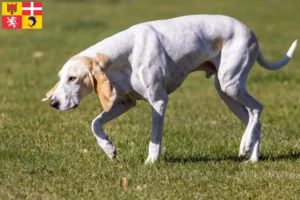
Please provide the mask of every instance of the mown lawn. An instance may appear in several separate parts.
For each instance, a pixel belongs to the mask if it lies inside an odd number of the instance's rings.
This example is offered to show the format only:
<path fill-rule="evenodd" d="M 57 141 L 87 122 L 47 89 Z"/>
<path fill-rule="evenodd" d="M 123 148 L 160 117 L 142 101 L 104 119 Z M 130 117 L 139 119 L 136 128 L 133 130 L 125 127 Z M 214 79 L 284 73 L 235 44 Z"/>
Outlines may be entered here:
<path fill-rule="evenodd" d="M 298 48 L 291 63 L 280 71 L 270 72 L 256 65 L 250 75 L 248 82 L 248 89 L 265 107 L 261 119 L 263 124 L 260 162 L 256 164 L 247 164 L 237 157 L 240 140 L 245 128 L 220 100 L 213 86 L 213 79 L 205 79 L 204 74 L 199 72 L 190 75 L 181 87 L 171 95 L 167 110 L 164 129 L 163 150 L 161 162 L 150 166 L 143 165 L 147 155 L 151 124 L 150 107 L 144 102 L 139 102 L 135 108 L 105 126 L 105 130 L 117 147 L 118 155 L 116 162 L 110 161 L 98 146 L 90 128 L 91 120 L 102 111 L 98 98 L 94 94 L 85 99 L 77 109 L 64 113 L 60 113 L 41 101 L 47 91 L 58 80 L 57 73 L 67 59 L 84 49 L 103 39 L 136 23 L 152 20 L 191 14 L 224 14 L 238 18 L 254 30 L 259 39 L 263 53 L 268 60 L 275 61 L 282 58 L 293 41 L 300 36 L 300 4 L 298 0 L 275 1 L 245 0 L 217 0 L 213 1 L 197 0 L 142 0 L 60 1 L 49 0 L 44 2 L 43 29 L 39 31 L 20 31 L 0 30 L 0 199 L 241 199 L 300 199 L 300 116 L 299 112 L 300 96 L 300 57 Z M 122 178 L 127 180 L 128 184 L 120 185 Z"/>

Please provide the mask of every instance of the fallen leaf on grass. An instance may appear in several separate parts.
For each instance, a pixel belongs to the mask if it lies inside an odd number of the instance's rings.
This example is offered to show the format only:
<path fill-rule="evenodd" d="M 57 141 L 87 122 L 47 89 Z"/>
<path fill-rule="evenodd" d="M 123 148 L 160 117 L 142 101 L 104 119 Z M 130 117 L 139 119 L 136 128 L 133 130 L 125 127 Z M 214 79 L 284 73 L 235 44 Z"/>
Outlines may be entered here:
<path fill-rule="evenodd" d="M 5 117 L 4 113 L 1 113 L 0 117 L 0 121 L 4 121 Z"/>
<path fill-rule="evenodd" d="M 208 122 L 210 123 L 209 124 L 213 125 L 217 124 L 217 121 L 213 120 L 212 120 Z"/>
<path fill-rule="evenodd" d="M 120 169 L 124 166 L 120 163 L 117 163 L 116 165 L 118 169 Z"/>
<path fill-rule="evenodd" d="M 127 190 L 128 182 L 128 181 L 126 177 L 123 177 L 120 182 L 120 187 L 125 190 L 126 188 Z"/>
<path fill-rule="evenodd" d="M 43 57 L 44 55 L 45 54 L 41 51 L 37 51 L 33 53 L 33 57 L 36 58 Z"/>
<path fill-rule="evenodd" d="M 141 186 L 137 185 L 138 186 L 134 186 L 134 190 L 137 191 L 141 191 L 142 190 Z"/>
<path fill-rule="evenodd" d="M 89 151 L 86 149 L 81 149 L 83 150 L 78 150 L 83 153 L 87 153 Z"/>

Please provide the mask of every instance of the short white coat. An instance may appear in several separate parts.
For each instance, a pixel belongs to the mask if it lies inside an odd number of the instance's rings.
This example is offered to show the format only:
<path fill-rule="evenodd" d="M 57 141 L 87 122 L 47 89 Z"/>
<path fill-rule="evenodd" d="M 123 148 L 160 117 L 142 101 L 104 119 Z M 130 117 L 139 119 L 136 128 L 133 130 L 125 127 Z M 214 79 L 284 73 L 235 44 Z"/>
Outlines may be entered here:
<path fill-rule="evenodd" d="M 66 110 L 76 107 L 84 96 L 91 92 L 93 88 L 98 95 L 105 110 L 93 120 L 92 129 L 99 145 L 110 158 L 114 158 L 116 154 L 116 149 L 102 129 L 103 124 L 119 116 L 134 106 L 136 100 L 143 99 L 151 104 L 152 112 L 152 127 L 149 153 L 146 163 L 152 163 L 160 158 L 164 116 L 169 94 L 178 88 L 191 72 L 199 70 L 205 71 L 207 79 L 215 73 L 215 86 L 221 98 L 236 116 L 247 126 L 241 142 L 239 155 L 244 155 L 250 151 L 250 162 L 257 162 L 259 155 L 260 133 L 261 125 L 259 121 L 263 106 L 246 91 L 246 79 L 255 61 L 258 61 L 261 66 L 271 70 L 280 69 L 290 60 L 296 47 L 297 41 L 293 43 L 287 54 L 282 60 L 272 63 L 266 61 L 261 53 L 256 36 L 247 26 L 234 18 L 218 15 L 192 15 L 172 19 L 147 22 L 133 26 L 104 40 L 81 52 L 66 63 L 60 72 L 60 82 L 46 96 L 51 99 L 50 104 L 61 110 Z"/>

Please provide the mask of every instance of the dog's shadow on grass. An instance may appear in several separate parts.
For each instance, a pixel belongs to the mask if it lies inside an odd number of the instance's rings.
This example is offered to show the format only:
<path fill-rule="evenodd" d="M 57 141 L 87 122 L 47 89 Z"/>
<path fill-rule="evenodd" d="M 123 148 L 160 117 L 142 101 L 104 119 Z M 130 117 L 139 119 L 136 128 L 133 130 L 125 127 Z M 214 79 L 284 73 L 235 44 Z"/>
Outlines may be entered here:
<path fill-rule="evenodd" d="M 171 163 L 186 163 L 211 162 L 231 161 L 238 162 L 243 162 L 247 160 L 249 156 L 243 157 L 239 157 L 236 155 L 206 155 L 200 156 L 202 155 L 197 156 L 185 157 L 179 157 L 167 155 L 162 159 L 165 161 Z M 296 160 L 300 159 L 300 152 L 296 152 L 292 151 L 294 152 L 287 152 L 280 154 L 274 155 L 270 155 L 264 154 L 260 156 L 259 161 L 271 161 L 292 160 Z"/>

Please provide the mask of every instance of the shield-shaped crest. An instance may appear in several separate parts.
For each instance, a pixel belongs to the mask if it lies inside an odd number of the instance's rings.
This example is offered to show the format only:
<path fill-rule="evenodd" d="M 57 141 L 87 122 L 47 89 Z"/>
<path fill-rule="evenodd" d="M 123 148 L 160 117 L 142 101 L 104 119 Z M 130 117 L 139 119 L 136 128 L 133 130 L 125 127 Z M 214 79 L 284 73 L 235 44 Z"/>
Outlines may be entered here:
<path fill-rule="evenodd" d="M 7 12 L 11 12 L 10 13 L 12 16 L 14 12 L 17 12 L 17 4 L 9 3 L 7 3 Z"/>

